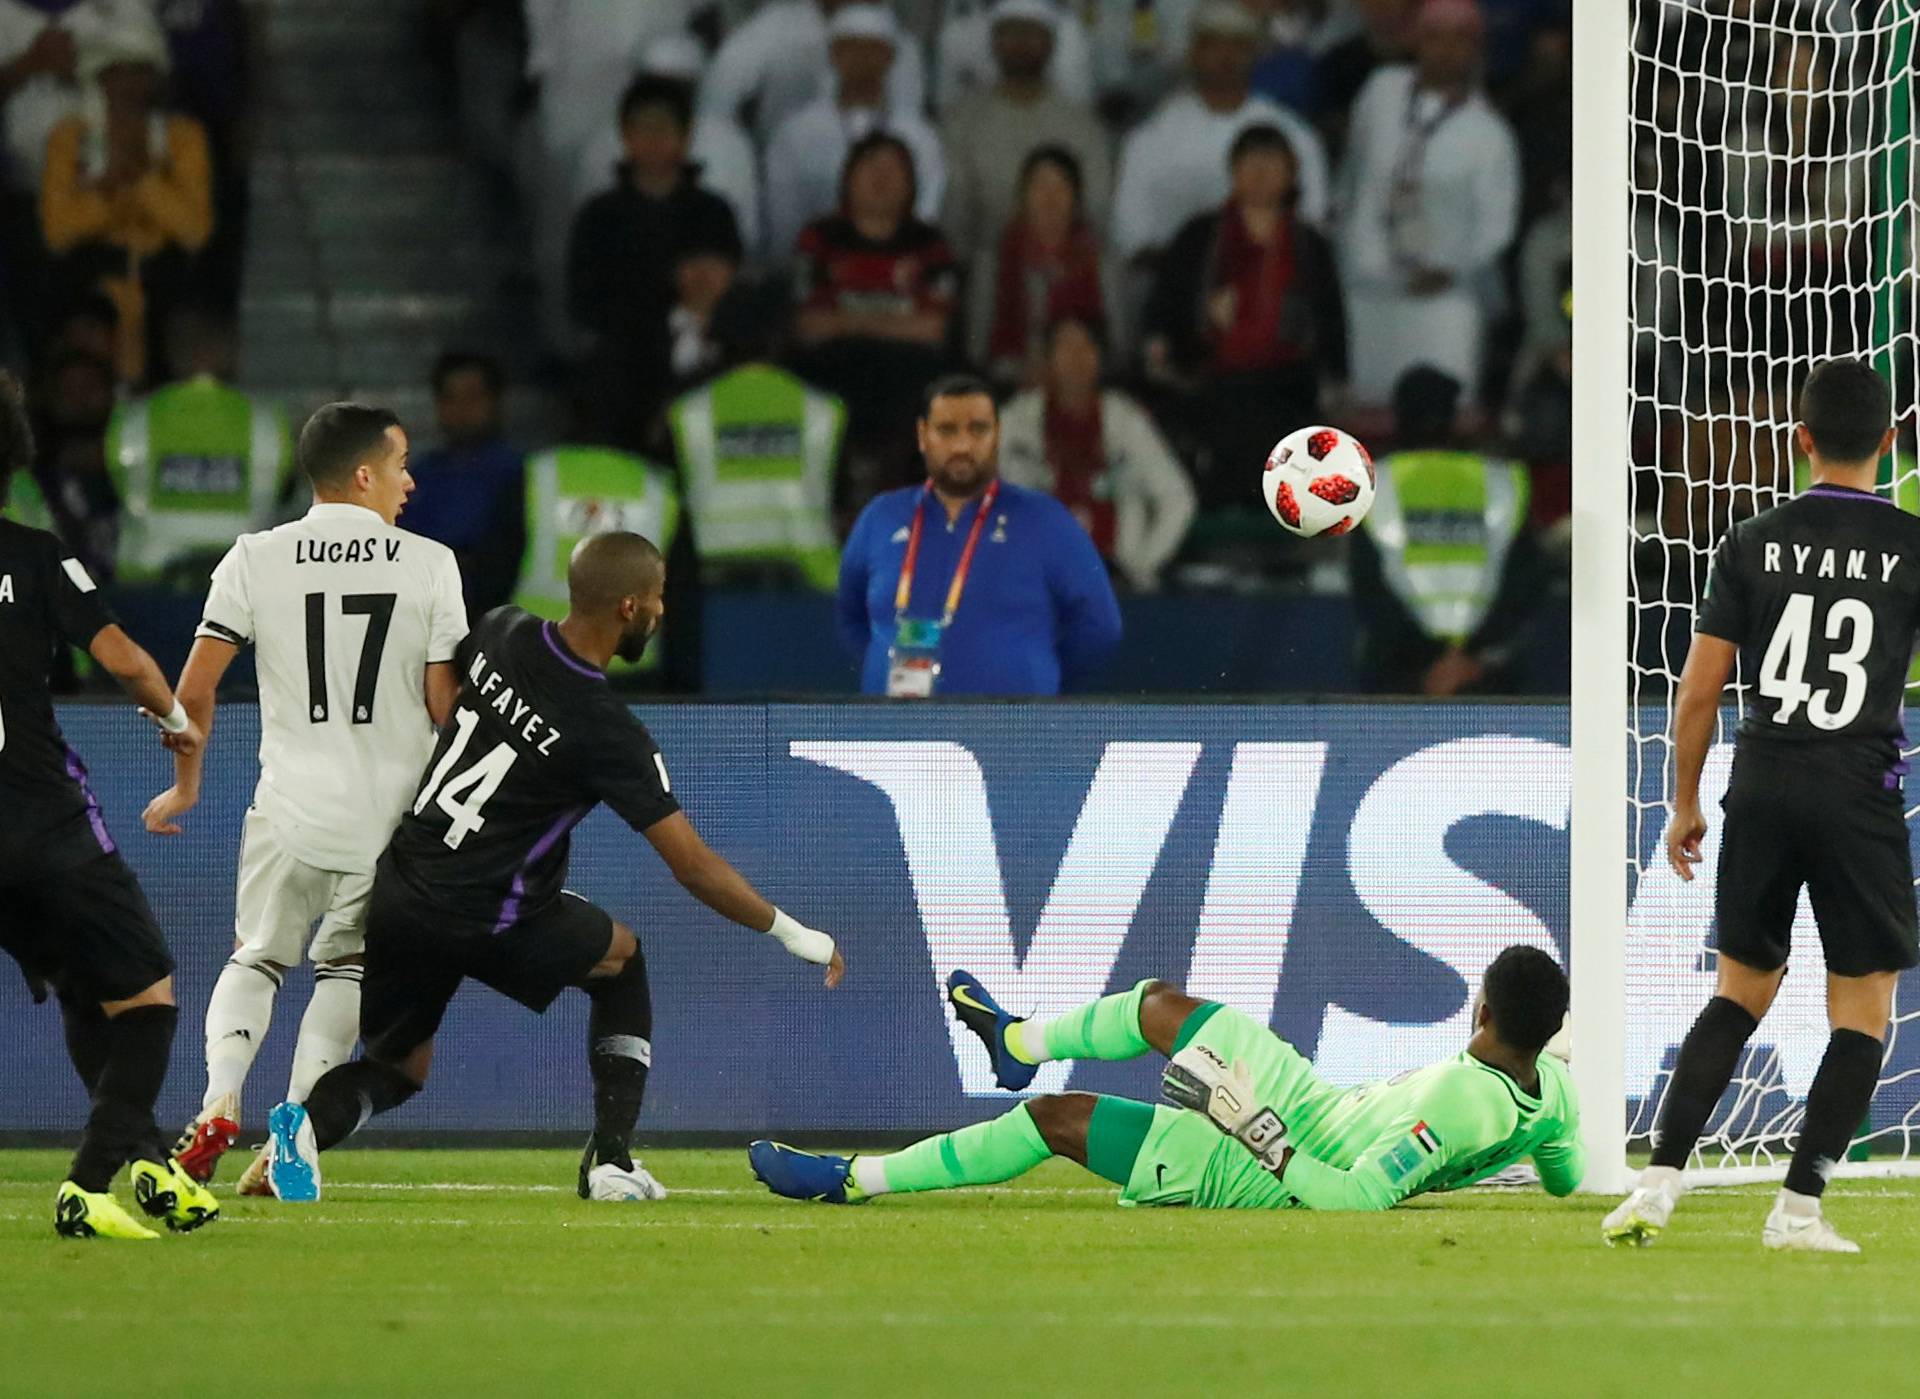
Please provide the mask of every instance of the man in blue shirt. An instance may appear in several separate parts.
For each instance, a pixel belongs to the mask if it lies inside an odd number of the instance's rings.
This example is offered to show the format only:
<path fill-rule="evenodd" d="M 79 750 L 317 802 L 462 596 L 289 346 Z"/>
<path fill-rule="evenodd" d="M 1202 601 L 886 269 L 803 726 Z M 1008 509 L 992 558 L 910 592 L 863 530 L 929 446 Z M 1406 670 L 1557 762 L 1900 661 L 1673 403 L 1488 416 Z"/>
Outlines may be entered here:
<path fill-rule="evenodd" d="M 432 376 L 437 421 L 444 445 L 414 457 L 409 466 L 418 488 L 408 502 L 402 524 L 409 530 L 447 545 L 456 554 L 469 615 L 476 619 L 513 598 L 525 548 L 524 453 L 505 439 L 502 429 L 503 372 L 497 362 L 480 354 L 450 351 L 440 356 Z"/>
<path fill-rule="evenodd" d="M 844 641 L 863 656 L 862 692 L 908 698 L 965 694 L 1052 695 L 1087 684 L 1120 640 L 1121 618 L 1108 574 L 1088 534 L 1062 504 L 1048 495 L 999 480 L 997 464 L 999 427 L 995 403 L 987 384 L 967 375 L 939 379 L 929 388 L 917 427 L 919 446 L 928 471 L 927 483 L 879 495 L 862 511 L 843 550 L 837 608 Z"/>

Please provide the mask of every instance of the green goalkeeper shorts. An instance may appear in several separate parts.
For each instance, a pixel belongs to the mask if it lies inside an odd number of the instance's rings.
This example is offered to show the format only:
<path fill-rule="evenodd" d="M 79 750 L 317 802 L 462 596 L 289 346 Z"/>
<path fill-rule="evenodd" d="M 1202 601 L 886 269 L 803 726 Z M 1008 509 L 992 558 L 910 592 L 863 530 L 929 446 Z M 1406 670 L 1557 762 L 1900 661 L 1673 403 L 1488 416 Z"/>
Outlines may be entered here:
<path fill-rule="evenodd" d="M 1241 1145 L 1221 1132 L 1202 1114 L 1165 1105 L 1153 1106 L 1103 1098 L 1096 1113 L 1116 1122 L 1123 1112 L 1135 1129 L 1144 1128 L 1144 1136 L 1123 1185 L 1122 1205 L 1266 1209 L 1294 1207 L 1292 1196 Z M 1309 1061 L 1292 1046 L 1243 1012 L 1215 1003 L 1196 1011 L 1183 1026 L 1174 1051 L 1196 1042 L 1212 1050 L 1228 1063 L 1245 1062 L 1260 1102 L 1273 1106 L 1283 1116 L 1321 1103 L 1336 1091 L 1317 1077 Z"/>

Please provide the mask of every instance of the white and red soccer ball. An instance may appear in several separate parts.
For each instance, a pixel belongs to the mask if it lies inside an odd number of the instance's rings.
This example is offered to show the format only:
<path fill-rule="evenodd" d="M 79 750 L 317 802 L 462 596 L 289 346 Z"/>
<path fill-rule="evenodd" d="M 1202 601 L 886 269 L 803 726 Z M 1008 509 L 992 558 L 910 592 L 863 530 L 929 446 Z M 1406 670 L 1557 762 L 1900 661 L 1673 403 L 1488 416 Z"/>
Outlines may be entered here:
<path fill-rule="evenodd" d="M 1345 534 L 1360 524 L 1374 501 L 1376 472 L 1368 450 L 1352 435 L 1333 427 L 1311 426 L 1294 431 L 1275 445 L 1267 459 L 1261 480 L 1261 497 L 1272 515 L 1288 531 L 1302 537 Z"/>

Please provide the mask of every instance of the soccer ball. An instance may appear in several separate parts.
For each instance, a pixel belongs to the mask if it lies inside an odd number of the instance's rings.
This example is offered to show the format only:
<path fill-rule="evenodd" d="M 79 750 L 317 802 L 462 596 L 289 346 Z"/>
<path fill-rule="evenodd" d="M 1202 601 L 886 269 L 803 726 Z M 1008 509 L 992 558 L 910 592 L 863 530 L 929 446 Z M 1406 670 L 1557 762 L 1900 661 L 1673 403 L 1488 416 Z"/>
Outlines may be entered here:
<path fill-rule="evenodd" d="M 1345 534 L 1359 524 L 1374 502 L 1376 471 L 1368 449 L 1349 434 L 1333 427 L 1311 426 L 1294 431 L 1277 443 L 1268 456 L 1261 480 L 1261 496 L 1269 511 L 1285 529 L 1301 537 Z"/>

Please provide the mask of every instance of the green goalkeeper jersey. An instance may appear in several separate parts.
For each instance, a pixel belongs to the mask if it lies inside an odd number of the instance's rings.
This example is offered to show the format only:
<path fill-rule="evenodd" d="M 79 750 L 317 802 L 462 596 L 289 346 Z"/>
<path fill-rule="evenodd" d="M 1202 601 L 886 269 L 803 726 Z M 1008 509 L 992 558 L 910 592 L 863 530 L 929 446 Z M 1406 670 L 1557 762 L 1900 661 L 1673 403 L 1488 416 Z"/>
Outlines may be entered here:
<path fill-rule="evenodd" d="M 1204 1046 L 1225 1063 L 1244 1065 L 1257 1101 L 1272 1107 L 1285 1121 L 1294 1153 L 1279 1180 L 1237 1141 L 1218 1132 L 1202 1113 L 1165 1106 L 1132 1105 L 1152 1115 L 1125 1170 L 1088 1163 L 1124 1185 L 1124 1203 L 1212 1208 L 1307 1208 L 1321 1210 L 1384 1210 L 1415 1194 L 1463 1187 L 1531 1157 L 1547 1190 L 1561 1196 L 1576 1188 L 1583 1172 L 1575 1092 L 1566 1064 L 1551 1055 L 1538 1056 L 1536 1092 L 1528 1094 L 1513 1078 L 1464 1052 L 1383 1083 L 1343 1090 L 1322 1080 L 1305 1057 L 1262 1023 L 1230 1007 L 1214 1004 L 1197 1011 L 1183 1028 L 1175 1051 L 1189 1043 Z"/>
<path fill-rule="evenodd" d="M 1461 1188 L 1531 1157 L 1548 1192 L 1564 1196 L 1576 1187 L 1584 1171 L 1575 1094 L 1567 1066 L 1552 1054 L 1539 1056 L 1537 1094 L 1528 1094 L 1512 1077 L 1465 1052 L 1390 1080 L 1341 1092 L 1310 1093 L 1283 1111 L 1295 1151 L 1281 1182 L 1282 1188 L 1309 1209 L 1381 1210 L 1415 1194 Z"/>

